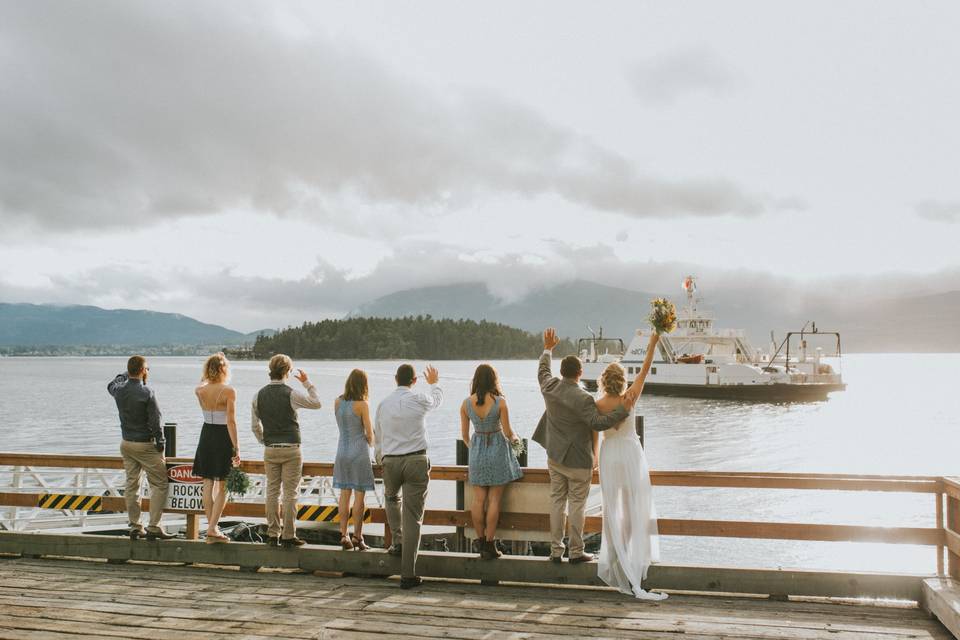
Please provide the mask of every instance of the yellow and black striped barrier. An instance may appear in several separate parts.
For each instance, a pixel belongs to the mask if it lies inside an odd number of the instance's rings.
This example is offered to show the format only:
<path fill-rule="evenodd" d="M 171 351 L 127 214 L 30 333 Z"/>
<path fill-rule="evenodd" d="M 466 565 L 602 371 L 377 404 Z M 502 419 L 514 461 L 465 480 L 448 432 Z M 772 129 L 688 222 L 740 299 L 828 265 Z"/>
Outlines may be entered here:
<path fill-rule="evenodd" d="M 43 494 L 39 497 L 37 506 L 44 509 L 67 510 L 72 510 L 92 512 L 98 512 L 102 510 L 102 496 L 90 496 L 70 494 Z"/>
<path fill-rule="evenodd" d="M 339 514 L 339 510 L 337 506 L 323 505 L 298 505 L 297 516 L 297 520 L 328 522 L 340 522 Z M 365 523 L 371 522 L 371 513 L 369 509 L 365 509 L 363 519 Z"/>

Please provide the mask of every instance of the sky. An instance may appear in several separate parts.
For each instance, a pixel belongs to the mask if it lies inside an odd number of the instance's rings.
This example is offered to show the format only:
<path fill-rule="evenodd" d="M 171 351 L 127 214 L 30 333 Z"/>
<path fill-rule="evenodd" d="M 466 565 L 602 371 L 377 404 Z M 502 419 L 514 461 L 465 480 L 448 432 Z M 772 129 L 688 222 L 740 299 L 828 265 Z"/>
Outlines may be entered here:
<path fill-rule="evenodd" d="M 953 2 L 358 2 L 31 2 L 0 2 L 0 301 L 93 305 L 176 312 L 244 331 L 340 316 L 379 296 L 421 286 L 481 281 L 505 301 L 577 278 L 643 291 L 677 291 L 685 274 L 696 273 L 704 296 L 832 297 L 845 301 L 960 290 L 960 38 L 960 5 Z"/>

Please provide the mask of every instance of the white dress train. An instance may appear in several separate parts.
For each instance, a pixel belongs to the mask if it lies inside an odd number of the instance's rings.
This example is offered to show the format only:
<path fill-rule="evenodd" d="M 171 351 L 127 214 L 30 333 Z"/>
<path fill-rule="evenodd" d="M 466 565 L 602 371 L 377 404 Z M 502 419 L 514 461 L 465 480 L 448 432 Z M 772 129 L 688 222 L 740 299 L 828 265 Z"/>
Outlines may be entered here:
<path fill-rule="evenodd" d="M 657 517 L 653 501 L 649 470 L 642 446 L 634 429 L 632 417 L 605 432 L 599 455 L 599 471 L 602 499 L 602 538 L 597 575 L 607 584 L 626 594 L 642 599 L 663 600 L 668 594 L 648 592 L 641 588 L 642 580 L 646 578 L 649 565 L 659 560 L 659 547 Z"/>

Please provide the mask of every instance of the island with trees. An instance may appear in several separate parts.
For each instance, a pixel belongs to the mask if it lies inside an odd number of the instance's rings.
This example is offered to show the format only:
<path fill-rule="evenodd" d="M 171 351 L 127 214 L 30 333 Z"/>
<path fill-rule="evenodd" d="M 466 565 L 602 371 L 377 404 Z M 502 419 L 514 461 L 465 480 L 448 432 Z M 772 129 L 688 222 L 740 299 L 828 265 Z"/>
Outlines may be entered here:
<path fill-rule="evenodd" d="M 542 337 L 504 324 L 484 321 L 439 319 L 427 315 L 398 318 L 363 317 L 307 322 L 300 326 L 284 329 L 271 336 L 260 335 L 245 356 L 255 359 L 266 359 L 277 353 L 284 353 L 294 358 L 305 359 L 358 360 L 377 359 L 470 360 L 487 359 L 528 359 L 536 357 L 543 349 Z M 554 353 L 561 355 L 574 352 L 574 344 L 564 339 Z"/>

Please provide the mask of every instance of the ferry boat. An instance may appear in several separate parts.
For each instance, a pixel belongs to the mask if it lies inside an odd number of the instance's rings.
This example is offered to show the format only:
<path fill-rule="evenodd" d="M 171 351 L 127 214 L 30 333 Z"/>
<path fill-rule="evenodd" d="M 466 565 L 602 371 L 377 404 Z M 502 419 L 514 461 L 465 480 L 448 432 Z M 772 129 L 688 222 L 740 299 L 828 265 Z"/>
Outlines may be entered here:
<path fill-rule="evenodd" d="M 678 313 L 677 328 L 672 333 L 661 335 L 653 362 L 644 387 L 645 394 L 702 398 L 780 402 L 818 400 L 826 399 L 830 393 L 846 389 L 841 374 L 824 358 L 841 358 L 840 333 L 831 331 L 819 331 L 815 323 L 807 323 L 802 330 L 789 332 L 779 346 L 772 342 L 771 354 L 752 347 L 741 329 L 715 329 L 713 318 L 698 309 L 696 279 L 689 275 L 683 282 L 688 304 Z M 602 331 L 578 342 L 578 351 L 583 364 L 582 382 L 589 391 L 596 391 L 601 372 L 610 362 L 619 362 L 625 367 L 629 381 L 641 369 L 652 328 L 639 329 L 626 349 L 621 338 L 603 338 Z M 808 340 L 825 336 L 835 345 L 835 352 L 825 355 L 821 346 L 808 353 Z"/>

